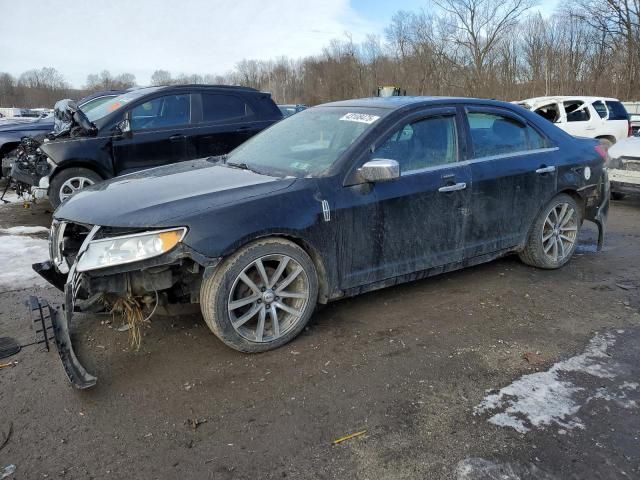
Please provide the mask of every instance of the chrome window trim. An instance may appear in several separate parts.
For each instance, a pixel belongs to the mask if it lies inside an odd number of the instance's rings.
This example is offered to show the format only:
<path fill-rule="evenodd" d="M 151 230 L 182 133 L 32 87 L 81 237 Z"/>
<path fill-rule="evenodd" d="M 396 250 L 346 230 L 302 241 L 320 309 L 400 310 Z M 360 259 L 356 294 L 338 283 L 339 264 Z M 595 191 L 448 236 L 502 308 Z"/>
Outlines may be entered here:
<path fill-rule="evenodd" d="M 400 178 L 407 176 L 445 169 L 452 168 L 459 166 L 466 166 L 471 164 L 512 157 L 518 157 L 540 153 L 547 153 L 559 150 L 559 147 L 550 147 L 539 149 L 520 151 L 497 155 L 482 157 L 456 162 L 447 163 L 431 167 L 427 167 L 422 169 L 413 170 L 406 172 L 400 172 Z"/>
<path fill-rule="evenodd" d="M 479 161 L 486 161 L 505 158 L 512 157 L 517 157 L 540 153 L 547 153 L 559 150 L 559 147 L 555 146 L 556 147 L 547 147 L 538 149 L 528 150 L 523 150 L 496 155 L 475 158 L 467 160 L 460 163 L 467 163 Z"/>

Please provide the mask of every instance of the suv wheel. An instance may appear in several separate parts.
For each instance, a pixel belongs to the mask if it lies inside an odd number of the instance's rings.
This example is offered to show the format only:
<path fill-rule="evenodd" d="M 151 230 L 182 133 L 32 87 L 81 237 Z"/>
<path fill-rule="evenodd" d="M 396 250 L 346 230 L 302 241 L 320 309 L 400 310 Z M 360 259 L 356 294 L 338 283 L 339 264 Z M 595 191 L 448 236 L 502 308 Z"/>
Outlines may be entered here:
<path fill-rule="evenodd" d="M 534 223 L 523 251 L 519 253 L 520 259 L 525 263 L 539 268 L 550 269 L 559 268 L 569 261 L 577 246 L 579 232 L 582 221 L 580 208 L 572 197 L 566 194 L 560 194 L 553 199 L 539 214 Z"/>
<path fill-rule="evenodd" d="M 85 168 L 68 168 L 55 175 L 51 181 L 49 192 L 49 200 L 53 207 L 57 208 L 62 202 L 82 189 L 102 181 L 101 177 L 93 171 Z"/>
<path fill-rule="evenodd" d="M 212 276 L 203 281 L 201 289 L 201 307 L 204 319 L 214 334 L 228 346 L 243 352 L 253 353 L 266 351 L 282 346 L 297 336 L 304 328 L 314 311 L 318 293 L 318 282 L 315 266 L 304 250 L 288 240 L 277 238 L 255 241 L 241 249 L 223 262 Z"/>

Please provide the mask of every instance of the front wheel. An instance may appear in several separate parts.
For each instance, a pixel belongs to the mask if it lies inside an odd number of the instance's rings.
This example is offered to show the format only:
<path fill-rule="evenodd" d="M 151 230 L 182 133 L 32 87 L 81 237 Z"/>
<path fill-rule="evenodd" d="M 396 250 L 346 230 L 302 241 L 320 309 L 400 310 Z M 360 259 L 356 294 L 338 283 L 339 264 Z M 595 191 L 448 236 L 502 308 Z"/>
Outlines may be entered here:
<path fill-rule="evenodd" d="M 274 349 L 285 344 L 297 336 L 304 328 L 314 311 L 318 293 L 318 281 L 315 266 L 305 251 L 292 242 L 279 238 L 271 238 L 257 241 L 245 246 L 222 263 L 213 275 L 203 281 L 200 296 L 202 314 L 207 324 L 214 334 L 228 346 L 242 352 L 255 353 Z"/>
<path fill-rule="evenodd" d="M 68 168 L 56 174 L 51 181 L 49 191 L 49 201 L 55 209 L 65 200 L 79 191 L 87 187 L 102 181 L 102 178 L 94 171 L 84 168 Z"/>
<path fill-rule="evenodd" d="M 566 194 L 560 194 L 553 199 L 539 214 L 534 222 L 524 249 L 519 254 L 520 259 L 525 263 L 539 268 L 550 269 L 559 268 L 569 261 L 577 246 L 579 230 L 582 222 L 580 209 L 574 199 Z"/>

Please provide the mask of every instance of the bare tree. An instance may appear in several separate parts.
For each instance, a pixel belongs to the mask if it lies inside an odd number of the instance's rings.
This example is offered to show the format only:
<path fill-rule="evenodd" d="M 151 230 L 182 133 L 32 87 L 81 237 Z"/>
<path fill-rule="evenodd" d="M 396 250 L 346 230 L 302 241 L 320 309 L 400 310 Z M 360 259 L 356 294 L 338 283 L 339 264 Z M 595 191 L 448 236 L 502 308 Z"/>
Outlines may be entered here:
<path fill-rule="evenodd" d="M 150 80 L 152 86 L 170 85 L 172 82 L 172 77 L 170 72 L 166 70 L 156 70 L 151 76 Z"/>
<path fill-rule="evenodd" d="M 463 51 L 462 62 L 472 70 L 472 82 L 468 85 L 471 93 L 476 94 L 485 94 L 488 90 L 488 79 L 487 72 L 495 60 L 495 56 L 498 47 L 505 37 L 517 24 L 519 17 L 533 6 L 533 0 L 433 0 L 444 11 L 453 31 L 452 41 Z"/>
<path fill-rule="evenodd" d="M 114 77 L 109 70 L 104 70 L 98 74 L 91 74 L 87 76 L 86 89 L 92 91 L 118 89 L 124 89 L 132 87 L 136 85 L 136 79 L 134 75 L 130 73 L 123 73 Z"/>

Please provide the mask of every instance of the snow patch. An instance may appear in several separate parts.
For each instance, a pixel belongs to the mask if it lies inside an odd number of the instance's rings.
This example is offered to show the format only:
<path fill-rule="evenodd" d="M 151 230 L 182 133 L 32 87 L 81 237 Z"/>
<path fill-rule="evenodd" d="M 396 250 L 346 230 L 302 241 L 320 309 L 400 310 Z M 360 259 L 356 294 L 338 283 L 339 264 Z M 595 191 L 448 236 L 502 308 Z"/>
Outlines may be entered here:
<path fill-rule="evenodd" d="M 0 291 L 20 289 L 40 285 L 47 285 L 46 281 L 33 271 L 31 265 L 35 263 L 47 260 L 49 256 L 48 240 L 33 238 L 26 236 L 15 236 L 4 236 L 0 238 L 0 264 L 2 267 L 0 270 Z"/>
<path fill-rule="evenodd" d="M 9 204 L 13 203 L 24 202 L 24 201 L 23 197 L 19 197 L 14 191 L 8 190 L 3 198 L 3 201 L 0 202 L 0 206 L 6 205 L 7 203 L 5 201 L 9 202 Z M 1 197 L 3 190 L 4 192 L 4 187 L 0 187 L 0 195 Z"/>
<path fill-rule="evenodd" d="M 495 393 L 488 395 L 474 410 L 474 414 L 494 413 L 487 421 L 499 426 L 510 427 L 521 433 L 526 433 L 533 427 L 542 427 L 554 424 L 564 429 L 568 429 L 585 426 L 577 419 L 573 418 L 583 405 L 576 397 L 578 393 L 586 390 L 567 378 L 567 373 L 580 373 L 603 379 L 614 379 L 616 367 L 610 360 L 607 350 L 615 344 L 615 337 L 609 333 L 595 335 L 583 353 L 555 364 L 547 371 L 525 375 L 511 384 Z M 589 398 L 605 398 L 602 396 Z"/>
<path fill-rule="evenodd" d="M 18 226 L 2 229 L 0 229 L 0 233 L 4 234 L 13 235 L 28 235 L 42 233 L 48 233 L 49 229 L 45 227 L 39 226 Z"/>
<path fill-rule="evenodd" d="M 480 458 L 467 458 L 458 463 L 456 469 L 456 480 L 558 480 L 557 477 L 545 472 L 535 465 L 531 464 L 522 465 L 513 463 L 499 463 Z"/>

